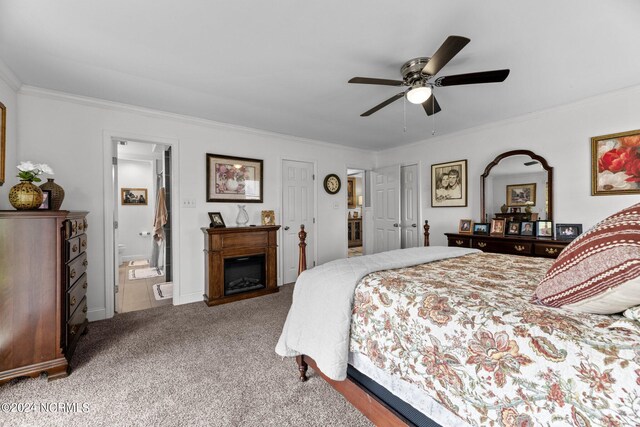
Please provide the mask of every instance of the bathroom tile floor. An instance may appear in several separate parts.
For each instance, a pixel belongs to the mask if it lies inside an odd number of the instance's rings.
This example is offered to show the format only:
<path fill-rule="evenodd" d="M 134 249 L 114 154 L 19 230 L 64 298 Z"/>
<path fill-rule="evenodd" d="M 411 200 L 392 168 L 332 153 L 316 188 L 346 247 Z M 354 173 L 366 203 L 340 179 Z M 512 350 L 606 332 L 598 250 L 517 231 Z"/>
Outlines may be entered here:
<path fill-rule="evenodd" d="M 119 289 L 116 295 L 116 312 L 121 313 L 142 310 L 172 304 L 172 299 L 156 300 L 153 291 L 152 286 L 157 283 L 165 282 L 165 276 L 154 277 L 145 279 L 130 280 L 128 272 L 133 269 L 142 268 L 148 268 L 148 265 L 130 267 L 128 261 L 119 266 Z"/>

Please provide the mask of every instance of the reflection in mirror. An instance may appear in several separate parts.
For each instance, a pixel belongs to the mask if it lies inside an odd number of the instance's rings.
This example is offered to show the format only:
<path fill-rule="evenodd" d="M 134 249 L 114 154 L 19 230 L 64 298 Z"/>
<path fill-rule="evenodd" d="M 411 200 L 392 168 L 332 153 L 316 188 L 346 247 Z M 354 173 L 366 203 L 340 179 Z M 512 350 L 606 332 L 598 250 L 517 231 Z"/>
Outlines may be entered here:
<path fill-rule="evenodd" d="M 483 182 L 482 219 L 487 221 L 493 218 L 503 218 L 516 221 L 526 221 L 531 220 L 532 214 L 537 214 L 537 220 L 552 220 L 552 210 L 550 199 L 552 192 L 552 168 L 548 166 L 545 159 L 529 151 L 523 150 L 516 151 L 504 153 L 496 158 L 492 163 L 488 165 L 482 177 Z"/>

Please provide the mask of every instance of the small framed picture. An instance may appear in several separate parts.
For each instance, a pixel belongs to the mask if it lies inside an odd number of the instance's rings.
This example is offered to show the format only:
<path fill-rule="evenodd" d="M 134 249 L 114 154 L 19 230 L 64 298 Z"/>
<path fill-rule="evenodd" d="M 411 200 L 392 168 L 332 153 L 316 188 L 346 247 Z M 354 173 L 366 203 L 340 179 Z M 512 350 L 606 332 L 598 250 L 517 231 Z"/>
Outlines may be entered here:
<path fill-rule="evenodd" d="M 121 188 L 121 205 L 147 205 L 148 203 L 147 188 Z"/>
<path fill-rule="evenodd" d="M 520 235 L 520 232 L 521 222 L 512 221 L 510 222 L 509 223 L 508 221 L 506 234 L 509 235 Z"/>
<path fill-rule="evenodd" d="M 489 224 L 487 223 L 476 223 L 474 224 L 473 225 L 473 234 L 480 235 L 489 235 Z"/>
<path fill-rule="evenodd" d="M 506 186 L 506 198 L 508 206 L 520 206 L 535 205 L 536 201 L 536 183 L 527 183 L 525 184 L 515 184 Z"/>
<path fill-rule="evenodd" d="M 525 236 L 534 236 L 535 234 L 535 222 L 531 221 L 526 221 L 521 223 L 520 235 Z"/>
<path fill-rule="evenodd" d="M 556 238 L 560 240 L 572 240 L 582 233 L 582 224 L 556 224 Z"/>
<path fill-rule="evenodd" d="M 531 215 L 530 220 L 533 221 L 538 221 L 539 217 L 539 214 L 537 213 L 531 213 Z"/>
<path fill-rule="evenodd" d="M 37 208 L 40 210 L 51 210 L 52 207 L 50 202 L 51 196 L 51 190 L 42 190 L 43 194 L 43 203 Z"/>
<path fill-rule="evenodd" d="M 471 234 L 472 230 L 473 222 L 471 219 L 461 219 L 459 224 L 459 228 L 458 232 L 464 234 Z"/>
<path fill-rule="evenodd" d="M 491 224 L 490 235 L 493 236 L 504 236 L 505 232 L 505 219 L 493 219 L 491 220 Z"/>
<path fill-rule="evenodd" d="M 553 237 L 553 225 L 552 221 L 538 221 L 537 220 L 536 225 L 537 236 L 540 237 Z"/>
<path fill-rule="evenodd" d="M 511 213 L 519 213 L 521 212 L 521 208 L 519 207 L 511 207 L 510 210 Z"/>
<path fill-rule="evenodd" d="M 224 222 L 223 218 L 220 212 L 210 212 L 208 213 L 210 220 L 210 227 L 213 228 L 225 228 L 226 226 Z"/>
<path fill-rule="evenodd" d="M 267 226 L 271 225 L 275 225 L 275 214 L 273 210 L 262 210 L 261 213 L 261 221 L 262 225 L 266 225 Z"/>

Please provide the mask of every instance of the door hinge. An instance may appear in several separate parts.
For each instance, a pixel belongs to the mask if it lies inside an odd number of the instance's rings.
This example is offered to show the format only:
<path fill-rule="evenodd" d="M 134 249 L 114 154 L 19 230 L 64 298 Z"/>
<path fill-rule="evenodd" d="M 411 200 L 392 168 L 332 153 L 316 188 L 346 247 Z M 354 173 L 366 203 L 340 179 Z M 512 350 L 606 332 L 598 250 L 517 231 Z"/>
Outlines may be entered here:
<path fill-rule="evenodd" d="M 313 262 L 313 266 L 315 267 L 316 266 L 316 262 L 314 260 Z"/>
<path fill-rule="evenodd" d="M 313 219 L 313 222 L 315 225 L 316 221 L 315 216 Z"/>
<path fill-rule="evenodd" d="M 112 157 L 112 165 L 116 165 L 118 164 L 118 160 L 117 157 Z"/>
<path fill-rule="evenodd" d="M 113 225 L 114 227 L 114 229 L 118 229 L 119 223 L 118 225 L 118 221 L 114 221 Z"/>
<path fill-rule="evenodd" d="M 118 293 L 119 291 L 119 285 L 115 285 L 115 293 Z"/>
<path fill-rule="evenodd" d="M 315 180 L 315 174 L 312 174 L 312 180 Z"/>

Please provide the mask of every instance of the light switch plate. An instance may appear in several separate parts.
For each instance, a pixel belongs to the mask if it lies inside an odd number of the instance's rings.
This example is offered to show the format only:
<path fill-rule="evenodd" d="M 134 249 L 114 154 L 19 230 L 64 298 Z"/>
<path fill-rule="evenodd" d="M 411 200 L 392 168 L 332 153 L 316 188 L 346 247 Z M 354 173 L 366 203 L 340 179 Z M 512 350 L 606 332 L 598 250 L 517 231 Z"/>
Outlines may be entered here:
<path fill-rule="evenodd" d="M 189 198 L 186 198 L 182 199 L 182 207 L 185 208 L 195 208 L 196 206 L 196 199 Z"/>

